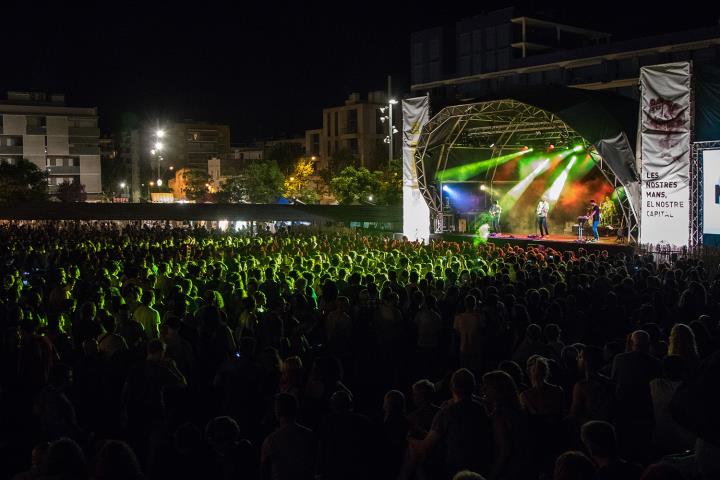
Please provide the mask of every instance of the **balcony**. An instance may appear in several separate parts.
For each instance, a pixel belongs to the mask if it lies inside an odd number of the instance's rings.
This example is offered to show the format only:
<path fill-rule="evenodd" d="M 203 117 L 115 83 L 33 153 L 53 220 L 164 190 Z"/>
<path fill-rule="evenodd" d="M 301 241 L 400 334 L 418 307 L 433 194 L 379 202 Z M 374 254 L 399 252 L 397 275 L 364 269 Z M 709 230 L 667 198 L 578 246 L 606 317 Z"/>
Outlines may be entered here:
<path fill-rule="evenodd" d="M 74 166 L 47 166 L 46 169 L 49 175 L 80 175 L 80 168 L 79 164 Z"/>
<path fill-rule="evenodd" d="M 100 137 L 100 129 L 96 127 L 68 127 L 68 135 L 71 137 L 75 136 L 82 137 Z"/>
<path fill-rule="evenodd" d="M 23 153 L 23 147 L 22 145 L 18 146 L 14 146 L 0 145 L 0 154 L 18 155 L 22 155 Z"/>
<path fill-rule="evenodd" d="M 70 144 L 69 147 L 69 155 L 100 155 L 100 150 L 98 145 L 74 145 Z"/>
<path fill-rule="evenodd" d="M 46 133 L 46 127 L 44 126 L 36 126 L 28 125 L 26 128 L 26 133 L 29 135 L 45 135 Z"/>

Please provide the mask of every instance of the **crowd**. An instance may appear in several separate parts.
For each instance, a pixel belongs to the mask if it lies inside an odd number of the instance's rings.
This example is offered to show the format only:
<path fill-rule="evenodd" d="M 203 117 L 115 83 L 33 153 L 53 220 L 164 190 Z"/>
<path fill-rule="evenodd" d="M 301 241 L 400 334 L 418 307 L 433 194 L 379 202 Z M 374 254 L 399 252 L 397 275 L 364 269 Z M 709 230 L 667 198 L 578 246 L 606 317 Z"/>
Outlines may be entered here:
<path fill-rule="evenodd" d="M 700 260 L 681 257 L 669 265 L 641 255 L 556 251 L 552 249 L 434 242 L 428 246 L 379 236 L 283 233 L 252 236 L 202 229 L 56 223 L 25 225 L 0 224 L 0 333 L 0 465 L 5 477 L 20 479 L 403 479 L 583 480 L 602 479 L 720 479 L 720 276 Z"/>

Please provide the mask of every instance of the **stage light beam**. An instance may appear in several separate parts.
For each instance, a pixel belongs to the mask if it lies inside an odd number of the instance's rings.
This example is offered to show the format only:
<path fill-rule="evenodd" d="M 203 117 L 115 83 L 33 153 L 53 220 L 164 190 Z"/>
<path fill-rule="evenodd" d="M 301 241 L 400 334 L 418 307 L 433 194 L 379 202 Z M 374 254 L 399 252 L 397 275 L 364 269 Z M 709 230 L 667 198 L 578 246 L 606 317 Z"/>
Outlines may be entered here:
<path fill-rule="evenodd" d="M 500 202 L 501 206 L 504 208 L 510 208 L 515 204 L 532 182 L 536 178 L 546 170 L 550 164 L 550 158 L 545 158 L 531 173 L 524 178 L 504 195 Z"/>
<path fill-rule="evenodd" d="M 564 187 L 567 181 L 570 171 L 577 161 L 577 156 L 573 155 L 570 160 L 561 173 L 553 182 L 549 189 L 546 190 L 544 194 L 550 204 L 551 210 L 557 202 Z"/>
<path fill-rule="evenodd" d="M 465 181 L 493 167 L 501 165 L 521 156 L 534 151 L 530 148 L 494 158 L 483 160 L 468 164 L 450 168 L 436 173 L 436 179 L 439 181 Z"/>

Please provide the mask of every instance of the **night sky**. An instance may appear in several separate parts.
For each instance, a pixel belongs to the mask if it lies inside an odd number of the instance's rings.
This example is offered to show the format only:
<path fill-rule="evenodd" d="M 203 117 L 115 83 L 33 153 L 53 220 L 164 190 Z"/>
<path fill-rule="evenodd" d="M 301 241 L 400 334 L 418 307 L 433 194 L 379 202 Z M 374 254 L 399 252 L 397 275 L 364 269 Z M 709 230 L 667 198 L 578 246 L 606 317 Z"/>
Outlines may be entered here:
<path fill-rule="evenodd" d="M 207 0 L 195 2 L 134 2 L 100 1 L 95 5 L 69 6 L 70 2 L 2 2 L 2 62 L 0 70 L 0 91 L 31 90 L 66 93 L 68 104 L 75 106 L 98 106 L 104 134 L 139 121 L 195 119 L 230 124 L 234 142 L 288 135 L 321 126 L 321 108 L 341 104 L 350 92 L 385 89 L 387 75 L 391 74 L 398 91 L 408 91 L 410 32 L 513 4 L 523 6 L 530 4 L 537 13 L 539 2 L 398 2 L 333 2 L 329 8 L 318 3 L 238 2 L 228 5 Z M 546 10 L 563 20 L 615 34 L 620 38 L 717 25 L 719 7 L 684 1 L 679 13 L 654 9 L 645 14 L 641 2 L 611 0 L 600 2 L 551 2 Z M 656 8 L 665 2 L 651 2 Z"/>

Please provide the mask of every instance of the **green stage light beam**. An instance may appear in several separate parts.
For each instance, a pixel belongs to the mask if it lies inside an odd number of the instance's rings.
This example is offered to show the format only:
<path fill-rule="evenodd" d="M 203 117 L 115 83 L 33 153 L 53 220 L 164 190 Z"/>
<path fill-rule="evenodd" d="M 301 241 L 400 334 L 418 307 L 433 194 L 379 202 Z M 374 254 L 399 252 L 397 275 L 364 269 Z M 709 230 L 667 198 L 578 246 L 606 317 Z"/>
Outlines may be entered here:
<path fill-rule="evenodd" d="M 555 204 L 558 200 L 563 189 L 567 181 L 570 171 L 577 161 L 577 156 L 573 155 L 561 174 L 555 179 L 550 188 L 545 191 L 544 195 L 550 204 L 550 208 L 553 208 Z"/>
<path fill-rule="evenodd" d="M 504 195 L 500 202 L 502 208 L 510 208 L 515 204 L 532 182 L 536 178 L 546 170 L 550 164 L 550 158 L 545 158 L 531 173 L 524 178 Z"/>
<path fill-rule="evenodd" d="M 442 182 L 447 181 L 464 181 L 475 176 L 484 171 L 508 162 L 516 158 L 533 151 L 534 149 L 531 148 L 498 157 L 480 161 L 465 165 L 454 167 L 441 171 L 436 174 L 436 179 Z"/>

